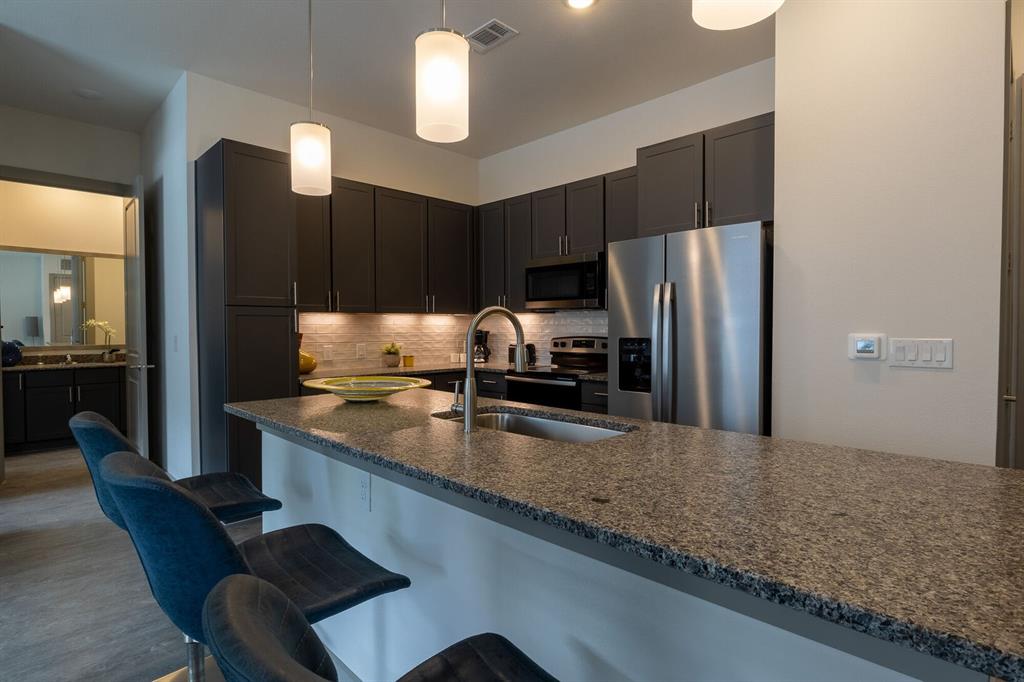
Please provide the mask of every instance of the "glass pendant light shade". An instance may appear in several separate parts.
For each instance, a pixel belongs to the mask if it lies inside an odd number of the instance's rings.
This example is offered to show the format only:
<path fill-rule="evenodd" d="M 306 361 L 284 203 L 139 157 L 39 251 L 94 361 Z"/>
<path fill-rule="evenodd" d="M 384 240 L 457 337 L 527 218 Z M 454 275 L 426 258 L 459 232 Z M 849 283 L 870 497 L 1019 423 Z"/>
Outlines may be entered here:
<path fill-rule="evenodd" d="M 420 34 L 415 41 L 416 99 L 416 131 L 418 136 L 431 142 L 450 143 L 468 138 L 469 98 L 469 43 L 460 33 L 447 29 L 435 29 Z"/>
<path fill-rule="evenodd" d="M 783 4 L 785 0 L 693 0 L 692 9 L 692 15 L 695 22 L 702 27 L 713 30 L 729 30 L 741 28 L 759 22 L 775 13 Z"/>
<path fill-rule="evenodd" d="M 291 124 L 290 131 L 290 159 L 292 191 L 299 194 L 317 196 L 331 195 L 331 133 L 328 127 L 320 123 L 304 121 Z"/>

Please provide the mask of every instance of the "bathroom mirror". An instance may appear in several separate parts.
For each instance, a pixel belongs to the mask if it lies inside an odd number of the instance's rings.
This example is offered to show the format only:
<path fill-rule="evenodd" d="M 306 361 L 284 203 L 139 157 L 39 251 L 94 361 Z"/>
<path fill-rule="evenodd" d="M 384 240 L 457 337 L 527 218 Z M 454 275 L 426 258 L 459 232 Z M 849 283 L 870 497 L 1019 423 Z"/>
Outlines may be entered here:
<path fill-rule="evenodd" d="M 56 349 L 74 347 L 122 347 L 124 342 L 125 318 L 124 262 L 122 257 L 48 253 L 14 250 L 0 250 L 0 335 L 4 341 L 20 341 L 27 347 L 44 347 Z"/>

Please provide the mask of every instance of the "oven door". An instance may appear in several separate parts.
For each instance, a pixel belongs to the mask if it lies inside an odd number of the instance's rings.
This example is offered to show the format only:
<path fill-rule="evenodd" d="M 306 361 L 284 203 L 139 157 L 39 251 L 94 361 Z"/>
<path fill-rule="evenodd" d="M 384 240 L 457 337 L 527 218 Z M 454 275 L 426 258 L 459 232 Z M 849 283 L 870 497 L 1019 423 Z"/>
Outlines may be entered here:
<path fill-rule="evenodd" d="M 603 309 L 605 293 L 604 258 L 601 252 L 576 256 L 558 257 L 531 261 L 526 268 L 526 297 L 525 306 L 527 310 Z"/>
<path fill-rule="evenodd" d="M 581 389 L 578 381 L 573 379 L 524 375 L 510 373 L 506 375 L 507 389 L 507 397 L 508 401 L 528 403 L 538 405 L 579 410 L 581 406 Z"/>

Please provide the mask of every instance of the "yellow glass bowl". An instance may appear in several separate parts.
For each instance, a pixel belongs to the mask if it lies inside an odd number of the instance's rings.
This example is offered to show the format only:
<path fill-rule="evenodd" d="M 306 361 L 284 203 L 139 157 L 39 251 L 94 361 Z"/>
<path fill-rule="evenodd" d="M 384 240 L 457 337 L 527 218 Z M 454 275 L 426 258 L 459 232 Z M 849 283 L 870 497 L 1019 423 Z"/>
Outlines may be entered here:
<path fill-rule="evenodd" d="M 417 388 L 425 388 L 431 385 L 430 380 L 414 377 L 392 376 L 361 376 L 357 377 L 339 377 L 309 380 L 302 383 L 307 388 L 329 392 L 348 402 L 370 402 L 377 401 L 399 392 Z"/>

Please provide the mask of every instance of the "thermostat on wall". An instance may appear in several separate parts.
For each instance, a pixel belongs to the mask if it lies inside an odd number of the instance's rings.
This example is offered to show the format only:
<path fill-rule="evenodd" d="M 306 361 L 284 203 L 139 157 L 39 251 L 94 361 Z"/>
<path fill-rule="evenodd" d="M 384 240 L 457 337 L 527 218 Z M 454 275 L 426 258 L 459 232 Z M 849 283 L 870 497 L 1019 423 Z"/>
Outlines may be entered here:
<path fill-rule="evenodd" d="M 886 339 L 886 335 L 882 334 L 860 333 L 852 333 L 848 335 L 848 357 L 851 359 L 862 360 L 876 360 L 885 358 L 887 345 Z"/>

